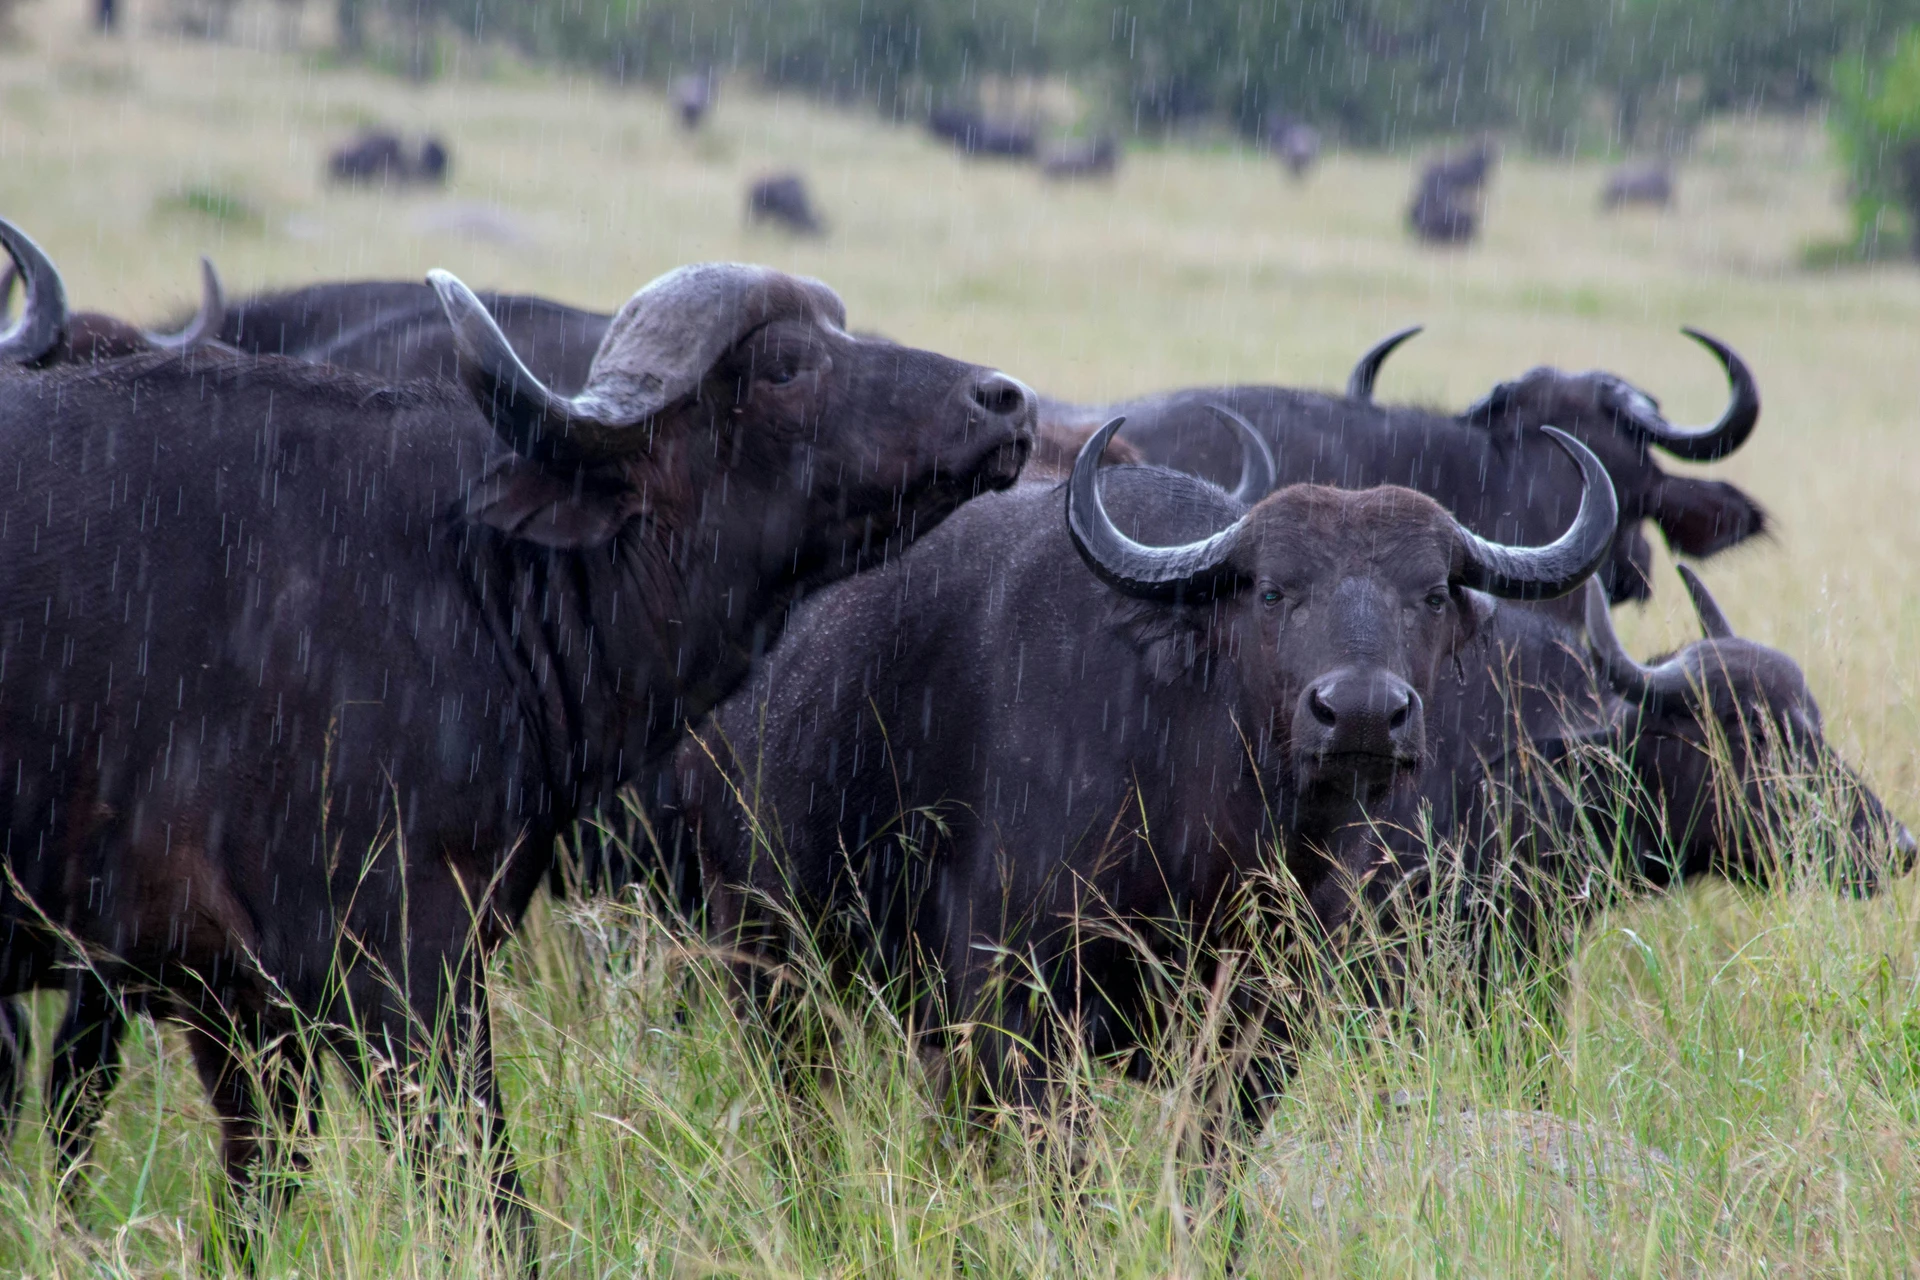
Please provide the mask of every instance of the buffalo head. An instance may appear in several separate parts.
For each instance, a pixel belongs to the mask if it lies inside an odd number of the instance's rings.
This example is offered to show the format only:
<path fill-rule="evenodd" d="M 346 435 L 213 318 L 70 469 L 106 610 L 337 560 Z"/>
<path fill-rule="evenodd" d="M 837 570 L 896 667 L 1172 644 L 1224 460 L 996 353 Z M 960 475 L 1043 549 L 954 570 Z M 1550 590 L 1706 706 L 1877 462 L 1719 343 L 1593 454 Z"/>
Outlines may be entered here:
<path fill-rule="evenodd" d="M 483 304 L 459 281 L 441 270 L 431 273 L 461 351 L 461 373 L 515 457 L 505 463 L 469 513 L 518 536 L 565 546 L 604 541 L 631 519 L 647 516 L 677 540 L 687 573 L 700 575 L 702 559 L 739 582 L 741 570 L 769 584 L 822 580 L 849 572 L 896 533 L 911 538 L 978 491 L 1012 485 L 1033 444 L 1034 396 L 1006 375 L 927 352 L 848 334 L 841 299 L 827 285 L 756 266 L 705 263 L 672 271 L 643 288 L 614 316 L 579 394 L 560 396 L 526 369 Z"/>
<path fill-rule="evenodd" d="M 1760 398 L 1751 371 L 1735 351 L 1711 335 L 1688 328 L 1682 331 L 1708 349 L 1724 368 L 1731 388 L 1728 403 L 1716 422 L 1698 428 L 1670 423 L 1654 398 L 1617 376 L 1597 371 L 1573 374 L 1543 366 L 1499 385 L 1461 415 L 1463 420 L 1502 435 L 1519 435 L 1550 423 L 1579 438 L 1604 463 L 1616 491 L 1622 517 L 1616 534 L 1617 548 L 1606 569 L 1617 581 L 1604 582 L 1615 602 L 1648 596 L 1651 555 L 1639 528 L 1643 520 L 1652 519 L 1675 552 L 1706 558 L 1766 530 L 1766 512 L 1732 484 L 1666 474 L 1652 458 L 1653 449 L 1687 461 L 1713 461 L 1733 453 L 1749 438 L 1760 414 Z M 1360 358 L 1349 377 L 1348 395 L 1369 402 L 1381 365 L 1395 348 L 1422 330 L 1415 326 L 1390 334 Z"/>
<path fill-rule="evenodd" d="M 1696 608 L 1705 636 L 1655 665 L 1643 665 L 1626 652 L 1613 629 L 1604 598 L 1591 588 L 1586 602 L 1588 638 L 1602 677 L 1623 703 L 1621 736 L 1667 844 L 1645 868 L 1658 881 L 1710 870 L 1762 876 L 1773 868 L 1783 843 L 1819 832 L 1828 866 L 1857 887 L 1874 888 L 1882 865 L 1873 852 L 1885 848 L 1896 871 L 1914 862 L 1916 840 L 1824 739 L 1822 713 L 1797 663 L 1782 652 L 1736 635 L 1699 577 L 1684 567 L 1679 570 Z"/>
<path fill-rule="evenodd" d="M 1532 600 L 1567 594 L 1588 577 L 1610 546 L 1617 509 L 1604 470 L 1591 453 L 1565 434 L 1551 433 L 1582 469 L 1583 487 L 1578 513 L 1561 538 L 1542 548 L 1516 548 L 1493 543 L 1469 531 L 1430 497 L 1394 485 L 1356 491 L 1296 484 L 1269 494 L 1224 531 L 1185 547 L 1149 547 L 1134 541 L 1114 525 L 1102 503 L 1094 464 L 1121 420 L 1117 418 L 1087 440 L 1067 488 L 1067 521 L 1074 544 L 1096 574 L 1120 592 L 1153 600 L 1206 600 L 1215 613 L 1214 642 L 1237 669 L 1255 713 L 1289 760 L 1294 794 L 1342 793 L 1367 799 L 1419 765 L 1425 749 L 1423 703 L 1443 662 L 1471 637 L 1487 606 L 1475 593 Z M 1237 415 L 1229 415 L 1261 454 L 1267 450 L 1258 432 Z"/>

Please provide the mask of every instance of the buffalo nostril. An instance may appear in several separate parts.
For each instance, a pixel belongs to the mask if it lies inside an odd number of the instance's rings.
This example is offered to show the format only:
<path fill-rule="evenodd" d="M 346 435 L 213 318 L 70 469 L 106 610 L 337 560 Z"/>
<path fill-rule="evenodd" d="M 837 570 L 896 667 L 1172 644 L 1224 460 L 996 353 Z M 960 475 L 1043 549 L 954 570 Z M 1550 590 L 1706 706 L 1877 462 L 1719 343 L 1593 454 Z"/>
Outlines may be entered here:
<path fill-rule="evenodd" d="M 1320 690 L 1310 690 L 1308 702 L 1309 710 L 1317 721 L 1323 725 L 1331 727 L 1337 723 L 1337 713 L 1322 697 Z"/>
<path fill-rule="evenodd" d="M 1410 717 L 1413 704 L 1412 694 L 1405 694 L 1399 707 L 1392 712 L 1388 721 L 1390 729 L 1398 730 L 1404 727 Z"/>
<path fill-rule="evenodd" d="M 975 383 L 971 390 L 973 402 L 988 414 L 1001 417 L 1023 417 L 1031 410 L 1032 395 L 1021 382 L 1001 374 L 994 374 Z"/>

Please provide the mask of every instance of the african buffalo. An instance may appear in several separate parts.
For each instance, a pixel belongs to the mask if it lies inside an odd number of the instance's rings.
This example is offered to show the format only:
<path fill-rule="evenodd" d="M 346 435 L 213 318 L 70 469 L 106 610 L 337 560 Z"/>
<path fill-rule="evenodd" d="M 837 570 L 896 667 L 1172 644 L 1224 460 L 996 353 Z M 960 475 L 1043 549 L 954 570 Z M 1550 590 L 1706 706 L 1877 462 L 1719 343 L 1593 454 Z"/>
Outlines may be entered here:
<path fill-rule="evenodd" d="M 1653 398 L 1614 375 L 1598 372 L 1571 374 L 1543 366 L 1502 384 L 1459 415 L 1371 402 L 1374 382 L 1386 354 L 1419 329 L 1393 334 L 1360 359 L 1342 396 L 1270 386 L 1183 389 L 1097 407 L 1042 399 L 1042 431 L 1085 429 L 1116 414 L 1128 417 L 1125 436 L 1145 459 L 1226 483 L 1238 472 L 1238 456 L 1218 435 L 1209 406 L 1222 403 L 1249 417 L 1280 459 L 1280 483 L 1327 483 L 1350 487 L 1398 483 L 1427 492 L 1482 536 L 1518 543 L 1543 541 L 1566 524 L 1580 488 L 1576 473 L 1535 428 L 1554 424 L 1574 434 L 1603 460 L 1618 496 L 1622 515 L 1615 548 L 1599 575 L 1616 602 L 1648 596 L 1651 554 L 1641 531 L 1642 520 L 1653 520 L 1675 552 L 1705 558 L 1765 531 L 1767 515 L 1755 501 L 1729 483 L 1669 475 L 1655 463 L 1653 449 L 1693 462 L 1721 458 L 1743 445 L 1758 420 L 1760 400 L 1752 374 L 1734 350 L 1706 334 L 1685 330 L 1719 359 L 1730 381 L 1730 401 L 1716 423 L 1699 429 L 1670 423 Z"/>
<path fill-rule="evenodd" d="M 1319 158 L 1322 142 L 1319 131 L 1309 124 L 1292 117 L 1280 116 L 1269 122 L 1265 142 L 1268 150 L 1276 156 L 1294 179 L 1302 179 Z"/>
<path fill-rule="evenodd" d="M 1672 166 L 1668 161 L 1661 160 L 1641 164 L 1623 165 L 1609 174 L 1602 192 L 1601 207 L 1609 211 L 1631 204 L 1641 204 L 1664 208 L 1670 207 L 1674 198 L 1674 183 Z"/>
<path fill-rule="evenodd" d="M 1031 124 L 1014 120 L 989 117 L 976 110 L 967 108 L 936 108 L 928 115 L 927 128 L 932 135 L 947 141 L 964 154 L 1011 159 L 1032 159 L 1037 152 L 1037 137 Z"/>
<path fill-rule="evenodd" d="M 690 133 L 697 129 L 712 106 L 715 94 L 713 73 L 710 69 L 703 72 L 682 75 L 673 82 L 671 93 L 672 103 L 682 129 Z"/>
<path fill-rule="evenodd" d="M 363 372 L 386 381 L 453 377 L 458 366 L 458 343 L 434 290 L 419 282 L 361 281 L 320 284 L 245 298 L 232 305 L 218 336 L 226 344 L 256 354 L 276 354 Z M 534 296 L 481 292 L 478 296 L 529 368 L 549 386 L 569 394 L 581 388 L 613 317 Z"/>
<path fill-rule="evenodd" d="M 4 289 L 0 289 L 0 307 L 17 276 L 23 283 L 24 296 L 21 315 L 0 339 L 0 368 L 23 365 L 42 368 L 60 364 L 86 363 L 157 351 L 185 351 L 216 341 L 226 310 L 221 284 L 210 259 L 201 258 L 202 296 L 197 313 L 176 332 L 149 331 L 99 312 L 69 312 L 62 280 L 46 254 L 18 228 L 0 218 L 0 240 L 9 260 Z"/>
<path fill-rule="evenodd" d="M 754 181 L 748 189 L 746 216 L 749 222 L 771 222 L 802 235 L 824 235 L 825 227 L 814 209 L 804 177 L 796 172 L 782 172 L 764 176 Z"/>
<path fill-rule="evenodd" d="M 445 144 L 433 135 L 424 136 L 417 148 L 411 147 L 398 134 L 383 128 L 368 128 L 330 152 L 327 165 L 328 176 L 332 181 L 351 184 L 373 183 L 383 185 L 391 183 L 444 184 L 447 174 L 449 155 Z"/>
<path fill-rule="evenodd" d="M 1086 922 L 1110 912 L 1142 930 L 1170 957 L 1178 927 L 1225 929 L 1224 895 L 1271 862 L 1276 838 L 1290 867 L 1309 875 L 1318 838 L 1416 773 L 1424 751 L 1424 693 L 1495 596 L 1536 598 L 1573 590 L 1607 551 L 1615 512 L 1603 469 L 1565 436 L 1589 486 L 1572 526 L 1547 548 L 1493 545 L 1459 526 L 1434 500 L 1402 488 L 1285 487 L 1247 509 L 1210 483 L 1155 467 L 1095 468 L 1117 422 L 1090 437 L 1065 486 L 1026 485 L 969 505 L 885 570 L 850 581 L 804 606 L 751 684 L 680 750 L 679 796 L 695 835 L 715 940 L 750 957 L 738 970 L 743 987 L 769 1000 L 764 981 L 790 955 L 785 920 L 819 928 L 827 950 L 908 999 L 915 1026 L 967 1024 L 985 1083 L 1005 1100 L 1044 1104 L 1065 1043 L 1044 1007 L 1077 1013 L 1093 1052 L 1126 1050 L 1150 1014 L 1149 987 L 1128 946 Z"/>
<path fill-rule="evenodd" d="M 1370 814 L 1369 840 L 1346 842 L 1345 885 L 1328 887 L 1324 916 L 1340 918 L 1364 900 L 1374 910 L 1445 891 L 1457 896 L 1487 942 L 1495 912 L 1523 960 L 1536 953 L 1553 921 L 1576 925 L 1624 889 L 1662 887 L 1708 872 L 1764 881 L 1785 861 L 1785 842 L 1804 839 L 1838 885 L 1871 892 L 1885 871 L 1904 872 L 1915 862 L 1916 840 L 1824 738 L 1821 711 L 1798 665 L 1785 653 L 1737 636 L 1697 575 L 1680 568 L 1705 636 L 1650 666 L 1631 658 L 1615 635 L 1603 591 L 1590 583 L 1583 601 L 1584 627 L 1538 611 L 1499 608 L 1437 682 L 1429 701 L 1430 760 L 1413 787 Z M 1428 864 L 1437 853 L 1460 872 L 1454 879 Z"/>
<path fill-rule="evenodd" d="M 492 1076 L 483 975 L 486 955 L 517 924 L 574 817 L 601 805 L 743 679 L 800 594 L 888 556 L 979 491 L 1011 485 L 1031 445 L 1031 393 L 1001 374 L 845 332 L 841 300 L 823 285 L 755 266 L 684 267 L 643 288 L 615 317 L 580 394 L 562 397 L 528 373 L 482 303 L 449 274 L 430 276 L 459 342 L 462 385 L 415 382 L 399 387 L 322 365 L 218 352 L 9 373 L 0 407 L 0 457 L 15 462 L 14 547 L 0 591 L 0 753 L 18 776 L 5 801 L 7 887 L 0 891 L 0 997 L 63 981 L 69 944 L 81 948 L 99 1000 L 117 997 L 181 1019 L 222 1120 L 224 1162 L 239 1187 L 272 1139 L 241 1057 L 265 1054 L 269 1106 L 298 1097 L 291 1052 L 308 1026 L 373 1088 L 399 1101 L 427 1070 L 473 1106 L 472 1149 L 486 1151 L 509 1247 L 532 1245 Z M 83 1129 L 93 1114 L 82 1097 L 56 1118 Z M 74 1088 L 105 1092 L 100 1073 Z"/>
<path fill-rule="evenodd" d="M 364 372 L 388 381 L 453 376 L 459 357 L 453 331 L 431 288 L 423 284 L 392 280 L 321 284 L 245 298 L 229 306 L 218 340 L 238 349 L 261 354 L 279 354 Z M 532 372 L 551 387 L 571 393 L 585 383 L 590 363 L 613 316 L 534 296 L 481 292 L 477 294 Z M 1039 425 L 1028 470 L 1064 473 L 1097 422 L 1046 421 Z M 1116 438 L 1108 445 L 1108 459 L 1123 462 L 1141 460 L 1128 441 Z M 1223 475 L 1238 476 L 1240 463 L 1236 456 Z"/>
<path fill-rule="evenodd" d="M 1463 153 L 1442 157 L 1423 168 L 1408 215 L 1409 225 L 1419 239 L 1432 243 L 1459 244 L 1471 241 L 1478 236 L 1481 196 L 1496 156 L 1491 144 L 1483 141 Z"/>
<path fill-rule="evenodd" d="M 1619 644 L 1603 601 L 1589 597 L 1586 608 L 1588 640 L 1609 692 L 1620 701 L 1616 736 L 1648 801 L 1645 821 L 1662 835 L 1632 842 L 1641 871 L 1658 884 L 1709 871 L 1765 878 L 1783 836 L 1794 828 L 1794 793 L 1781 782 L 1798 777 L 1831 794 L 1822 803 L 1828 863 L 1843 882 L 1870 889 L 1878 883 L 1875 849 L 1891 850 L 1890 868 L 1898 872 L 1912 866 L 1916 840 L 1825 740 L 1823 714 L 1798 664 L 1786 654 L 1736 634 L 1705 585 L 1691 569 L 1679 566 L 1704 636 L 1650 666 L 1639 663 Z"/>

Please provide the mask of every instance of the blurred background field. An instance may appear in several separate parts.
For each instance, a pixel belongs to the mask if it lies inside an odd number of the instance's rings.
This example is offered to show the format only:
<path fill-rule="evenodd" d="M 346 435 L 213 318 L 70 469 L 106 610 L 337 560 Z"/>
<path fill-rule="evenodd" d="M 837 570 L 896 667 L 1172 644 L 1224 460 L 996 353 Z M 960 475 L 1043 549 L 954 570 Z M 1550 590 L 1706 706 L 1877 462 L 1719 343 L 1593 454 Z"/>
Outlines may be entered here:
<path fill-rule="evenodd" d="M 1770 506 L 1776 537 L 1715 559 L 1704 574 L 1740 628 L 1799 657 L 1828 714 L 1828 734 L 1910 824 L 1920 810 L 1920 272 L 1902 260 L 1811 270 L 1804 248 L 1852 233 L 1844 175 L 1819 112 L 1712 115 L 1687 137 L 1672 211 L 1601 213 L 1604 154 L 1507 151 L 1492 182 L 1480 243 L 1455 251 L 1418 246 L 1403 225 L 1422 144 L 1380 152 L 1338 147 L 1300 183 L 1242 134 L 1223 127 L 1136 136 L 1111 183 L 1052 184 L 1033 169 L 959 156 L 914 127 L 729 76 L 702 131 L 680 132 L 660 91 L 454 39 L 438 45 L 439 75 L 418 83 L 332 55 L 322 12 L 241 5 L 222 42 L 188 37 L 138 3 L 103 38 L 74 3 L 21 5 L 0 56 L 0 212 L 33 234 L 61 267 L 74 305 L 155 321 L 191 309 L 197 254 L 214 258 L 232 295 L 335 278 L 417 278 L 438 265 L 475 284 L 610 310 L 657 273 L 690 260 L 749 259 L 824 278 L 846 297 L 851 325 L 1004 368 L 1047 394 L 1096 401 L 1179 384 L 1261 380 L 1334 388 L 1369 342 L 1409 322 L 1429 328 L 1389 364 L 1380 395 L 1458 408 L 1534 364 L 1610 368 L 1659 397 L 1676 421 L 1710 418 L 1724 393 L 1713 363 L 1676 332 L 1690 323 L 1734 343 L 1758 374 L 1766 410 L 1751 444 L 1713 468 Z M 1250 1273 L 1912 1274 L 1920 1265 L 1920 899 L 1911 877 L 1876 902 L 1833 901 L 1819 888 L 1754 894 L 1709 885 L 1609 915 L 1575 970 L 1563 1022 L 1541 1030 L 1516 1013 L 1508 1055 L 1461 1030 L 1316 1051 L 1280 1121 L 1316 1133 L 1390 1086 L 1589 1118 L 1662 1147 L 1679 1173 L 1582 1214 L 1515 1176 L 1454 1194 L 1420 1159 L 1334 1218 L 1254 1216 Z M 1225 1265 L 1224 1226 L 1175 1214 L 1162 1094 L 1115 1082 L 1088 1175 L 1101 1211 L 1064 1208 L 1007 1158 L 956 1153 L 909 1068 L 882 1045 L 866 1057 L 872 1094 L 826 1107 L 809 1156 L 708 983 L 688 987 L 658 933 L 614 945 L 632 964 L 595 967 L 593 937 L 639 924 L 605 907 L 547 909 L 503 959 L 500 1010 L 515 1132 L 548 1223 L 554 1274 L 1205 1274 Z M 69 1274 L 192 1272 L 200 1181 L 213 1174 L 212 1130 L 179 1046 L 144 1032 L 110 1120 L 102 1186 L 67 1223 L 40 1181 L 44 1157 L 31 1119 L 0 1179 L 0 1270 Z M 270 1253 L 270 1274 L 383 1274 L 485 1266 L 433 1219 L 349 1107 L 329 1122 L 309 1190 Z M 444 189 L 341 189 L 322 181 L 327 149 L 369 121 L 443 135 L 454 157 Z M 785 167 L 804 171 L 829 228 L 824 239 L 795 239 L 743 221 L 745 184 Z M 1690 635 L 1683 595 L 1663 566 L 1650 607 L 1622 612 L 1623 634 L 1644 655 Z"/>

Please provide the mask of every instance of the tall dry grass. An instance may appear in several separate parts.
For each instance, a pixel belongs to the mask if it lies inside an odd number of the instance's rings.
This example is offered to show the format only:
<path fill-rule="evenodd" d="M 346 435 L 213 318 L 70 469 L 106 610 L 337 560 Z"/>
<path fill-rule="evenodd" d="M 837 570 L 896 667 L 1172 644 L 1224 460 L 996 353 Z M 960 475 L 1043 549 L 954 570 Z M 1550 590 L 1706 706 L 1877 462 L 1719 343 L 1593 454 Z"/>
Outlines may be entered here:
<path fill-rule="evenodd" d="M 1415 319 L 1431 327 L 1389 366 L 1382 393 L 1458 406 L 1536 362 L 1617 369 L 1692 419 L 1719 403 L 1713 369 L 1673 331 L 1690 322 L 1735 342 L 1759 371 L 1767 411 L 1751 445 L 1714 469 L 1769 504 L 1778 536 L 1706 571 L 1738 627 L 1801 658 L 1839 746 L 1902 815 L 1920 818 L 1920 451 L 1916 451 L 1920 286 L 1906 268 L 1814 275 L 1796 267 L 1800 244 L 1845 228 L 1818 122 L 1731 122 L 1709 131 L 1685 166 L 1674 214 L 1601 216 L 1598 166 L 1509 156 L 1496 180 L 1484 243 L 1461 254 L 1420 251 L 1399 229 L 1412 158 L 1337 154 L 1300 187 L 1233 144 L 1138 149 L 1112 186 L 1048 187 L 1033 172 L 962 162 L 906 130 L 727 85 L 710 133 L 682 138 L 658 98 L 533 71 L 483 50 L 462 50 L 453 75 L 423 88 L 329 65 L 320 54 L 179 40 L 137 5 L 127 37 L 93 38 L 78 7 L 41 0 L 18 13 L 26 43 L 0 50 L 0 208 L 52 251 L 77 303 L 155 320 L 189 304 L 195 254 L 212 252 L 234 292 L 353 275 L 415 278 L 438 264 L 470 280 L 610 308 L 658 271 L 689 260 L 745 257 L 821 276 L 843 291 L 854 324 L 1003 366 L 1046 391 L 1095 400 L 1176 383 L 1258 379 L 1331 386 L 1374 336 Z M 1192 1135 L 1206 1102 L 1172 1078 L 1143 1086 L 1088 1063 L 1089 1122 L 1071 1148 L 972 1132 L 955 1118 L 884 1004 L 821 992 L 820 1017 L 844 1028 L 841 1071 L 792 1086 L 762 1039 L 735 1018 L 715 962 L 636 903 L 544 904 L 497 963 L 496 1013 L 513 1130 L 556 1275 L 1138 1275 L 1265 1274 L 1905 1274 L 1920 1268 L 1920 903 L 1911 877 L 1866 902 L 1785 876 L 1764 892 L 1711 883 L 1609 910 L 1584 926 L 1548 990 L 1527 983 L 1465 1017 L 1457 953 L 1437 934 L 1409 981 L 1410 1020 L 1363 1016 L 1359 998 L 1328 1001 L 1270 1134 L 1295 1182 L 1263 1191 L 1254 1163 L 1223 1175 Z M 142 1025 L 105 1129 L 96 1178 L 69 1213 L 52 1190 L 37 1103 L 31 1103 L 0 1178 L 0 1273 L 185 1275 L 198 1269 L 216 1163 L 210 1119 L 180 1041 Z M 448 1211 L 413 1181 L 331 1076 L 301 1196 L 265 1239 L 260 1275 L 449 1275 L 487 1271 L 475 1192 Z M 441 130 L 454 146 L 454 183 L 442 194 L 330 191 L 319 181 L 325 147 L 359 122 Z M 745 179 L 785 165 L 804 168 L 833 227 L 824 242 L 795 242 L 741 225 Z M 1597 1185 L 1577 1185 L 1513 1139 L 1535 1109 L 1580 1122 Z M 1642 653 L 1688 635 L 1684 597 L 1663 584 L 1654 605 L 1622 628 Z M 243 8 L 236 31 L 257 46 L 279 43 L 265 17 Z M 1161 1046 L 1170 1061 L 1192 1061 L 1196 1023 Z M 38 1000 L 39 1071 L 57 1010 Z M 1463 1106 L 1495 1128 L 1462 1128 Z"/>

